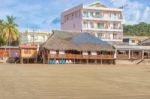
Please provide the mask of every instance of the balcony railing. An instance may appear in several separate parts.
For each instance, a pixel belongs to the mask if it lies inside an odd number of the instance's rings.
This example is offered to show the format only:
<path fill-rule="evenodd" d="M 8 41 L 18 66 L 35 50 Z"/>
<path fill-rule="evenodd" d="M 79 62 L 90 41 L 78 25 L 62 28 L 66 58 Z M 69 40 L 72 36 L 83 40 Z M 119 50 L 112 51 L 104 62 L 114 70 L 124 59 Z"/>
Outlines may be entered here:
<path fill-rule="evenodd" d="M 150 59 L 150 56 L 144 56 L 144 59 Z"/>
<path fill-rule="evenodd" d="M 124 60 L 129 59 L 129 55 L 117 55 L 117 59 L 118 59 L 121 60 L 119 59 Z"/>
<path fill-rule="evenodd" d="M 112 18 L 104 17 L 100 18 L 92 17 L 82 17 L 84 21 L 85 20 L 94 20 L 98 21 L 96 20 L 107 21 L 116 21 L 120 22 L 124 20 L 121 18 Z"/>
<path fill-rule="evenodd" d="M 105 28 L 99 29 L 101 28 L 95 28 L 83 27 L 84 32 L 85 30 L 89 31 L 87 30 L 92 31 L 110 31 L 123 32 L 123 29 L 119 28 L 120 29 L 115 29 Z"/>
<path fill-rule="evenodd" d="M 66 54 L 62 55 L 58 54 L 48 54 L 48 58 L 51 59 L 49 58 L 60 59 L 114 59 L 114 56 L 112 55 L 87 55 L 73 54 Z"/>
<path fill-rule="evenodd" d="M 142 59 L 142 56 L 140 55 L 136 55 L 132 56 L 132 54 L 129 58 L 129 55 L 117 55 L 117 59 L 121 60 L 119 59 L 123 60 L 127 60 L 130 59 L 135 60 Z"/>

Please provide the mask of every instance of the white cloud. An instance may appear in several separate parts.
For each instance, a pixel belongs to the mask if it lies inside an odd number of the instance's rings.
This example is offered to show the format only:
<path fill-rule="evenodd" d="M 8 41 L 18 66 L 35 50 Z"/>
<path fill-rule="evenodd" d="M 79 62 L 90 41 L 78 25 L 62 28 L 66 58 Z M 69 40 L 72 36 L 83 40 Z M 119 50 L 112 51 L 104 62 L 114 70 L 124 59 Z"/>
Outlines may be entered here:
<path fill-rule="evenodd" d="M 114 6 L 118 7 L 123 6 L 127 3 L 125 2 L 128 2 L 128 0 L 111 0 L 111 2 L 113 5 Z"/>
<path fill-rule="evenodd" d="M 124 23 L 127 24 L 136 24 L 140 22 L 146 22 L 150 23 L 150 21 L 147 20 L 149 20 L 150 12 L 150 7 L 146 7 L 145 4 L 140 2 L 141 1 L 129 0 L 111 0 L 111 1 L 113 5 L 113 6 L 118 7 L 124 5 L 124 16 L 125 20 Z"/>
<path fill-rule="evenodd" d="M 60 24 L 54 24 L 52 23 L 53 19 L 60 17 L 61 12 L 65 9 L 69 8 L 82 3 L 86 4 L 94 2 L 96 0 L 52 0 L 23 0 L 0 0 L 1 4 L 0 2 L 0 18 L 5 18 L 6 15 L 12 15 L 18 18 L 16 20 L 22 30 L 26 28 L 27 28 L 28 25 L 31 29 L 33 26 L 37 26 L 41 29 L 44 30 L 48 30 L 53 29 L 60 28 Z M 149 16 L 150 16 L 150 12 L 149 11 L 150 7 L 148 6 L 146 7 L 144 3 L 139 3 L 139 0 L 135 1 L 131 0 L 98 0 L 98 1 L 105 3 L 109 5 L 109 1 L 111 3 L 110 6 L 116 7 L 120 7 L 123 5 L 125 5 L 125 13 L 124 11 L 125 19 L 125 23 L 129 24 L 133 24 L 137 23 L 141 21 L 148 22 L 150 23 Z"/>
<path fill-rule="evenodd" d="M 150 24 L 150 7 L 148 5 L 144 10 L 141 20 L 141 21 L 145 22 L 149 22 Z"/>

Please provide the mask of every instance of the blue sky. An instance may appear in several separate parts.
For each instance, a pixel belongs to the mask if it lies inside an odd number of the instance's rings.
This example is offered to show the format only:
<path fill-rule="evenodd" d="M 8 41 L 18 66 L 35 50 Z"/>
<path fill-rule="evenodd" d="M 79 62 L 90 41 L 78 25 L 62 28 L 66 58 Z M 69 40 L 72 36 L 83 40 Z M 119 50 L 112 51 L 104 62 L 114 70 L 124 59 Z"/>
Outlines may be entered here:
<path fill-rule="evenodd" d="M 60 29 L 60 16 L 61 12 L 68 8 L 69 8 L 82 3 L 84 4 L 88 4 L 97 1 L 99 1 L 111 7 L 119 7 L 123 5 L 125 5 L 125 9 L 124 14 L 125 18 L 124 23 L 129 24 L 135 24 L 141 22 L 145 22 L 150 23 L 150 1 L 148 0 L 0 0 L 0 18 L 5 19 L 6 16 L 8 15 L 12 15 L 16 17 L 16 22 L 18 23 L 19 27 L 20 30 L 23 31 L 27 29 L 27 28 L 31 29 L 34 28 L 39 29 L 42 31 L 49 31 L 53 29 Z"/>

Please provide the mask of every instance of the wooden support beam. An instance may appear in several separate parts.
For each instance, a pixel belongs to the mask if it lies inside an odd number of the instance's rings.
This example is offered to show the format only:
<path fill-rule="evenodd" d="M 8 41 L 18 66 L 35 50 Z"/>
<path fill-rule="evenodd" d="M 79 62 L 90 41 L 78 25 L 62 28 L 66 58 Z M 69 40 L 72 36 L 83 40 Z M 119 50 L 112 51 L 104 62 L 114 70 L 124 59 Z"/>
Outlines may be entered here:
<path fill-rule="evenodd" d="M 103 61 L 101 57 L 101 66 L 103 63 Z"/>
<path fill-rule="evenodd" d="M 22 65 L 23 63 L 23 58 L 21 56 L 20 61 Z"/>
<path fill-rule="evenodd" d="M 115 49 L 114 59 L 115 58 L 116 60 L 117 56 L 117 49 Z"/>
<path fill-rule="evenodd" d="M 131 50 L 129 50 L 129 61 L 131 58 Z"/>
<path fill-rule="evenodd" d="M 144 50 L 142 50 L 142 59 L 144 59 Z"/>

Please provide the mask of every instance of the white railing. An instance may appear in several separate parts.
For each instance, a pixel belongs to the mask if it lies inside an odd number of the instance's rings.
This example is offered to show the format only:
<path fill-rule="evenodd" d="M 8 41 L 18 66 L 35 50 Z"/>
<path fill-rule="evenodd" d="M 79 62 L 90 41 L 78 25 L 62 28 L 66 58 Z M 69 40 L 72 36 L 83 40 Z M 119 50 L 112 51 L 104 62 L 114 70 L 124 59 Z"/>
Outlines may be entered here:
<path fill-rule="evenodd" d="M 124 19 L 120 19 L 118 18 L 119 19 L 114 18 L 116 19 L 110 18 L 100 18 L 88 17 L 82 17 L 83 20 L 91 20 L 104 21 L 118 21 L 122 22 L 123 20 Z"/>

